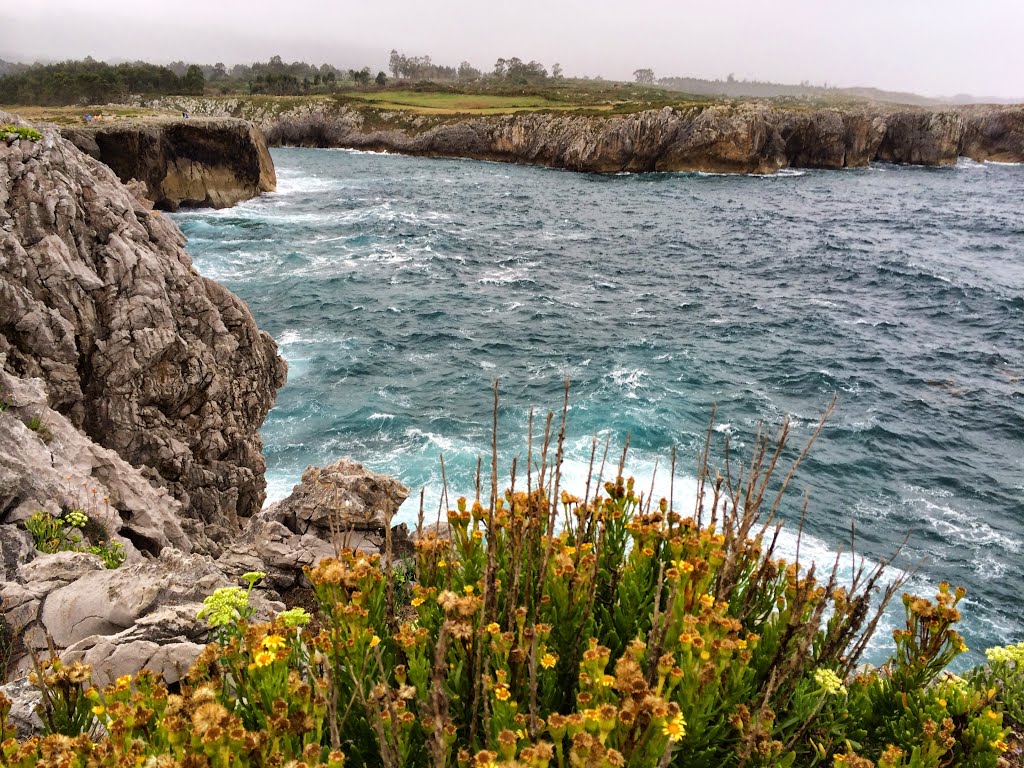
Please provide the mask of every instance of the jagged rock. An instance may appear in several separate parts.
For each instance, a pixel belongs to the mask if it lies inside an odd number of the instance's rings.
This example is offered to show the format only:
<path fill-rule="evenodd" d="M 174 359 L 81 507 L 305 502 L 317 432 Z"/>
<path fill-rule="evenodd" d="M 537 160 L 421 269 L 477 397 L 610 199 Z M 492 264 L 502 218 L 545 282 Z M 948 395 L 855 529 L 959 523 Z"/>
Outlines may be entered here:
<path fill-rule="evenodd" d="M 161 209 L 176 210 L 182 206 L 206 206 L 222 208 L 276 189 L 276 174 L 263 134 L 249 122 L 227 118 L 203 119 L 149 119 L 142 121 L 122 121 L 64 128 L 62 134 L 83 151 L 111 167 L 122 181 L 138 180 L 143 186 L 145 197 Z"/>
<path fill-rule="evenodd" d="M 960 150 L 961 154 L 979 161 L 989 161 L 1013 163 L 1024 162 L 1024 109 L 1010 110 L 994 110 L 982 108 L 975 108 L 964 112 L 964 130 Z"/>
<path fill-rule="evenodd" d="M 875 157 L 880 161 L 931 166 L 955 164 L 959 155 L 961 139 L 964 129 L 964 120 L 962 115 L 956 112 L 937 112 L 908 111 L 887 115 L 886 120 L 886 131 Z"/>
<path fill-rule="evenodd" d="M 190 537 L 183 528 L 180 504 L 163 489 L 152 486 L 140 470 L 133 467 L 112 451 L 99 446 L 76 429 L 68 419 L 48 407 L 43 381 L 39 379 L 20 380 L 0 369 L 0 396 L 9 406 L 0 415 L 0 496 L 0 523 L 22 522 L 36 511 L 45 510 L 58 515 L 64 510 L 81 509 L 110 536 L 124 545 L 129 559 L 137 559 L 141 551 L 155 554 L 168 545 L 188 550 L 193 540 L 202 542 L 203 536 L 197 531 Z M 38 420 L 39 428 L 33 431 L 27 425 L 33 418 Z M 0 543 L 12 535 L 1 534 Z"/>
<path fill-rule="evenodd" d="M 1024 163 L 1024 107 L 966 107 L 939 111 L 868 104 L 839 108 L 785 108 L 755 102 L 737 105 L 714 105 L 648 110 L 626 115 L 598 115 L 569 112 L 485 116 L 417 115 L 401 111 L 371 113 L 327 99 L 304 99 L 287 105 L 242 99 L 191 99 L 167 99 L 155 106 L 181 106 L 196 113 L 242 115 L 260 125 L 272 145 L 357 148 L 428 156 L 461 157 L 532 164 L 595 172 L 689 171 L 768 173 L 784 167 L 834 168 L 863 166 L 875 160 L 932 165 L 954 163 L 959 152 L 975 159 Z"/>
<path fill-rule="evenodd" d="M 245 304 L 221 286 L 198 275 L 182 247 L 185 240 L 173 222 L 139 202 L 106 166 L 82 153 L 50 127 L 42 126 L 43 140 L 0 143 L 0 353 L 7 352 L 3 369 L 18 378 L 38 377 L 44 381 L 49 405 L 96 443 L 117 453 L 181 503 L 183 516 L 201 522 L 210 541 L 224 540 L 242 528 L 239 519 L 259 511 L 265 497 L 264 462 L 258 430 L 287 371 L 272 339 L 258 329 Z M 16 122 L 13 116 L 0 113 L 1 122 Z"/>
<path fill-rule="evenodd" d="M 35 711 L 42 699 L 41 691 L 30 684 L 26 678 L 22 678 L 16 681 L 0 686 L 0 692 L 10 700 L 12 705 L 8 718 L 9 724 L 13 726 L 19 739 L 26 739 L 41 732 L 43 727 L 42 721 Z"/>
<path fill-rule="evenodd" d="M 408 490 L 392 477 L 375 473 L 348 459 L 342 459 L 324 468 L 308 467 L 288 498 L 273 504 L 252 518 L 243 534 L 228 546 L 217 562 L 227 574 L 236 577 L 246 571 L 257 570 L 267 572 L 269 585 L 283 592 L 301 583 L 303 566 L 312 566 L 324 558 L 336 555 L 336 547 L 376 553 L 384 548 L 386 529 L 391 517 L 408 495 Z M 398 555 L 406 553 L 410 546 L 408 530 L 404 524 L 392 528 L 392 551 Z"/>
<path fill-rule="evenodd" d="M 14 578 L 19 568 L 33 558 L 36 553 L 32 537 L 27 531 L 14 526 L 0 526 L 0 583 L 6 582 Z"/>
<path fill-rule="evenodd" d="M 374 473 L 356 462 L 344 458 L 323 468 L 308 467 L 289 496 L 271 506 L 268 516 L 281 521 L 289 530 L 298 534 L 313 533 L 329 541 L 332 531 L 370 531 L 383 532 L 393 514 L 408 496 L 408 490 L 391 476 Z"/>

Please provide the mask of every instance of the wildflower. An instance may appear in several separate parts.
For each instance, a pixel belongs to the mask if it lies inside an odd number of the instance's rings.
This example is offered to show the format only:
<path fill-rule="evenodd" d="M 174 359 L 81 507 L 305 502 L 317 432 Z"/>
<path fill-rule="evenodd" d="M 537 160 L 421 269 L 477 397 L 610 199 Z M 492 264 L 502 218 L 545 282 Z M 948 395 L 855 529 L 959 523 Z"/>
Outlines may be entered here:
<path fill-rule="evenodd" d="M 381 642 L 381 638 L 375 634 L 371 638 L 369 646 L 373 648 L 377 647 Z"/>
<path fill-rule="evenodd" d="M 474 592 L 474 587 L 471 585 L 464 585 L 463 590 L 464 594 L 468 595 L 472 595 Z"/>
<path fill-rule="evenodd" d="M 486 631 L 493 635 L 499 634 L 501 631 L 500 624 L 499 626 L 496 622 L 492 622 L 486 626 Z"/>
<path fill-rule="evenodd" d="M 310 621 L 310 616 L 305 610 L 299 607 L 284 611 L 277 615 L 277 620 L 286 627 L 298 627 L 307 625 Z"/>
<path fill-rule="evenodd" d="M 100 705 L 95 705 L 91 710 L 94 715 L 98 717 L 103 715 L 106 711 L 104 706 Z"/>
<path fill-rule="evenodd" d="M 835 672 L 829 669 L 823 668 L 817 668 L 814 672 L 814 680 L 825 693 L 831 695 L 846 695 L 847 691 L 841 680 Z"/>
<path fill-rule="evenodd" d="M 499 685 L 495 690 L 495 695 L 498 700 L 504 702 L 509 700 L 511 696 L 508 686 L 504 685 Z"/>
<path fill-rule="evenodd" d="M 88 522 L 90 518 L 80 510 L 73 510 L 65 515 L 64 520 L 70 527 L 77 528 L 83 528 Z"/>
<path fill-rule="evenodd" d="M 542 667 L 545 669 L 550 669 L 554 668 L 557 663 L 558 659 L 556 655 L 549 652 L 542 657 L 540 662 Z"/>
<path fill-rule="evenodd" d="M 270 651 L 278 651 L 286 646 L 286 641 L 281 635 L 272 634 L 267 636 L 262 640 L 261 644 L 264 649 Z"/>
<path fill-rule="evenodd" d="M 261 650 L 256 653 L 253 662 L 249 665 L 249 669 L 264 668 L 271 665 L 277 658 L 273 652 L 266 650 Z"/>
<path fill-rule="evenodd" d="M 472 536 L 473 540 L 478 542 L 482 540 L 483 536 L 483 532 L 479 529 L 472 532 Z"/>
<path fill-rule="evenodd" d="M 1007 743 L 1003 739 L 999 739 L 990 743 L 991 747 L 997 752 L 1001 754 L 1007 751 L 1009 747 Z"/>
<path fill-rule="evenodd" d="M 203 607 L 198 611 L 197 618 L 206 620 L 209 627 L 225 626 L 241 616 L 242 611 L 248 608 L 248 596 L 245 590 L 239 587 L 227 587 L 219 589 L 204 599 Z"/>
<path fill-rule="evenodd" d="M 411 605 L 417 608 L 425 602 L 424 598 L 420 597 L 412 598 Z"/>
<path fill-rule="evenodd" d="M 663 735 L 668 736 L 670 742 L 678 742 L 685 734 L 685 720 L 680 712 L 676 716 L 666 721 L 662 728 Z"/>
<path fill-rule="evenodd" d="M 115 682 L 115 686 L 116 690 L 122 691 L 127 690 L 130 685 L 132 680 L 131 675 L 124 675 L 117 678 Z"/>

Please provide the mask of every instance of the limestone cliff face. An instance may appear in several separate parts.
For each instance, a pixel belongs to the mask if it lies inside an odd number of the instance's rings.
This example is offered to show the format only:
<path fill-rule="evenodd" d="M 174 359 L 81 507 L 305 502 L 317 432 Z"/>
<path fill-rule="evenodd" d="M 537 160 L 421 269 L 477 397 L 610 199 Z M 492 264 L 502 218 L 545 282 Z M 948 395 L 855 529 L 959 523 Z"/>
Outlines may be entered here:
<path fill-rule="evenodd" d="M 746 173 L 770 173 L 783 168 L 833 168 L 862 167 L 873 161 L 929 165 L 953 164 L 960 154 L 979 160 L 1024 162 L 1024 107 L 969 107 L 935 111 L 916 108 L 870 107 L 791 109 L 756 103 L 653 110 L 618 116 L 567 112 L 537 112 L 488 117 L 419 115 L 340 106 L 332 100 L 305 100 L 284 108 L 279 103 L 270 107 L 242 99 L 191 99 L 181 104 L 196 113 L 241 115 L 259 124 L 271 145 L 360 148 L 429 156 L 461 157 L 533 164 L 592 172 L 690 171 Z"/>
<path fill-rule="evenodd" d="M 222 209 L 276 188 L 276 177 L 272 160 L 262 133 L 247 121 L 225 118 L 129 121 L 65 128 L 62 134 L 79 148 L 112 168 L 122 181 L 138 180 L 144 183 L 146 196 L 159 208 L 176 211 L 179 207 L 207 206 Z"/>
<path fill-rule="evenodd" d="M 51 407 L 91 439 L 140 469 L 155 485 L 165 488 L 181 506 L 183 516 L 201 522 L 210 541 L 221 541 L 239 528 L 239 520 L 260 510 L 265 497 L 264 462 L 258 430 L 285 378 L 286 368 L 271 337 L 260 331 L 244 303 L 219 285 L 198 275 L 183 247 L 185 239 L 173 222 L 135 197 L 105 165 L 83 153 L 53 130 L 42 126 L 43 140 L 0 143 L 0 347 L 4 370 L 20 379 L 39 378 Z M 0 113 L 0 122 L 17 122 L 12 116 Z"/>
<path fill-rule="evenodd" d="M 979 108 L 964 111 L 964 128 L 960 149 L 961 153 L 976 160 L 1015 163 L 1024 162 L 1024 109 L 1008 110 L 990 110 Z"/>

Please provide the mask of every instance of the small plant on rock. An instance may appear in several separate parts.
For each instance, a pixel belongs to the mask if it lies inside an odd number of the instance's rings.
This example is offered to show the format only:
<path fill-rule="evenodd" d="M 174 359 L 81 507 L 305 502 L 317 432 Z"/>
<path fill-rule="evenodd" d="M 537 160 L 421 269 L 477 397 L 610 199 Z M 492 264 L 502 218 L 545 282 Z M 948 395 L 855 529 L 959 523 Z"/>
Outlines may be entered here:
<path fill-rule="evenodd" d="M 41 141 L 44 135 L 34 128 L 26 126 L 16 126 L 12 124 L 0 125 L 0 138 L 9 144 L 16 140 Z"/>

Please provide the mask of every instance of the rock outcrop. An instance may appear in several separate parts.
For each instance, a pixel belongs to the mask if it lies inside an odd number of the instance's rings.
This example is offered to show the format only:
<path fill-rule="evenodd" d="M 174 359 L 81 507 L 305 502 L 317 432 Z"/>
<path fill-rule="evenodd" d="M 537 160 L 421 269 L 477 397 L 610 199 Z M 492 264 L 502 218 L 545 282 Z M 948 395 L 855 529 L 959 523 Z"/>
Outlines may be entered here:
<path fill-rule="evenodd" d="M 247 571 L 258 570 L 268 574 L 268 582 L 277 590 L 287 590 L 301 583 L 303 566 L 312 566 L 324 557 L 335 556 L 337 547 L 372 552 L 383 551 L 387 527 L 392 516 L 408 496 L 408 489 L 392 477 L 375 473 L 348 459 L 342 459 L 323 468 L 309 467 L 288 497 L 271 505 L 252 518 L 242 535 L 225 550 L 218 562 L 225 572 L 236 576 Z M 407 553 L 411 545 L 406 525 L 392 527 L 392 551 L 399 555 Z"/>
<path fill-rule="evenodd" d="M 934 110 L 863 105 L 840 108 L 784 108 L 762 103 L 665 108 L 620 115 L 603 115 L 578 112 L 525 112 L 496 116 L 425 115 L 341 105 L 330 99 L 267 104 L 238 99 L 188 99 L 184 105 L 195 112 L 242 115 L 258 123 L 272 145 L 357 148 L 429 156 L 460 157 L 531 164 L 593 172 L 693 171 L 739 173 L 770 173 L 783 168 L 833 168 L 862 167 L 873 161 L 931 165 L 953 164 L 961 154 L 977 160 L 1024 162 L 1024 107 L 971 107 Z"/>
<path fill-rule="evenodd" d="M 260 331 L 244 303 L 218 284 L 199 276 L 183 248 L 185 239 L 172 221 L 134 197 L 107 166 L 84 154 L 54 130 L 43 126 L 43 140 L 0 143 L 0 353 L 5 353 L 3 369 L 17 379 L 40 378 L 50 407 L 97 445 L 111 450 L 180 502 L 182 517 L 200 522 L 209 542 L 224 540 L 261 508 L 265 497 L 264 462 L 258 430 L 285 378 L 286 368 L 271 337 Z M 23 499 L 10 498 L 0 515 L 8 515 Z M 12 122 L 14 117 L 0 113 L 0 122 Z"/>
<path fill-rule="evenodd" d="M 200 119 L 153 119 L 100 123 L 63 129 L 63 135 L 83 151 L 111 167 L 122 181 L 138 180 L 144 184 L 145 196 L 159 208 L 170 210 L 198 206 L 223 208 L 277 188 L 275 170 L 263 134 L 247 121 L 226 118 Z"/>

